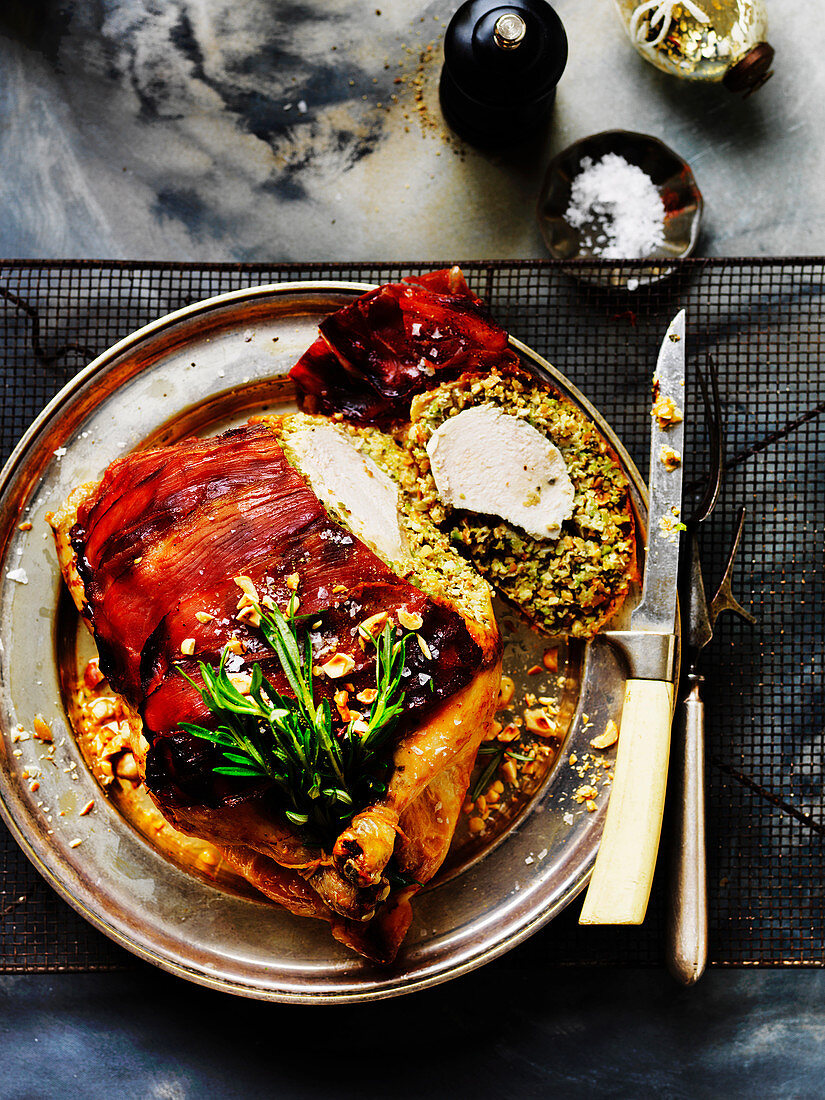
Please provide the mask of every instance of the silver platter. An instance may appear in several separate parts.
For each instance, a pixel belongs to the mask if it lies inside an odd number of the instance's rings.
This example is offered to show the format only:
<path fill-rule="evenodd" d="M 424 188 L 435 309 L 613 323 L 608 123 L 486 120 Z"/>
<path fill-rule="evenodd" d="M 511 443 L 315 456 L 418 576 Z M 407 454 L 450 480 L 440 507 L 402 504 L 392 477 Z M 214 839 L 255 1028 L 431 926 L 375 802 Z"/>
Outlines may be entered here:
<path fill-rule="evenodd" d="M 298 282 L 256 287 L 199 302 L 144 327 L 99 356 L 55 397 L 22 439 L 0 475 L 0 603 L 0 813 L 25 853 L 51 886 L 86 919 L 121 946 L 168 971 L 202 985 L 265 1000 L 312 1003 L 354 1002 L 409 993 L 466 973 L 516 946 L 556 916 L 587 884 L 601 833 L 609 788 L 604 787 L 591 814 L 571 797 L 584 780 L 567 764 L 571 752 L 582 756 L 609 718 L 620 718 L 625 673 L 609 644 L 596 641 L 574 663 L 574 707 L 563 751 L 526 813 L 479 859 L 469 860 L 416 898 L 414 921 L 396 965 L 384 970 L 355 957 L 331 939 L 327 926 L 209 885 L 172 863 L 127 822 L 101 792 L 74 742 L 62 697 L 58 665 L 61 580 L 46 516 L 80 483 L 98 478 L 108 463 L 132 449 L 169 442 L 191 432 L 210 432 L 290 399 L 286 373 L 315 337 L 320 319 L 372 287 L 355 283 Z M 548 378 L 595 422 L 626 468 L 641 526 L 645 521 L 645 489 L 639 473 L 607 423 L 560 373 L 519 341 L 510 341 L 527 366 Z M 55 737 L 54 764 L 44 763 L 44 746 L 30 735 L 37 713 L 50 723 Z M 95 809 L 82 818 L 77 811 L 93 798 Z M 36 768 L 40 789 L 29 789 Z"/>

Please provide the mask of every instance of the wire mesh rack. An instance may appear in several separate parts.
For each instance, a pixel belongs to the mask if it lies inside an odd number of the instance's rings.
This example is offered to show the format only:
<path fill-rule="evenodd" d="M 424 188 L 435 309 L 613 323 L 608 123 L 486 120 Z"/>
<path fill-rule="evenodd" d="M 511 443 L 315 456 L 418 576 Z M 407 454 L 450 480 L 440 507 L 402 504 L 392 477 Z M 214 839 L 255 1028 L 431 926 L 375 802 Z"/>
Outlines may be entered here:
<path fill-rule="evenodd" d="M 678 307 L 688 312 L 688 362 L 712 352 L 719 369 L 727 438 L 726 482 L 714 519 L 702 532 L 702 555 L 709 584 L 721 574 L 740 503 L 749 508 L 734 590 L 759 619 L 754 629 L 730 617 L 721 618 L 704 672 L 709 763 L 708 854 L 711 965 L 822 965 L 825 924 L 822 877 L 825 864 L 823 629 L 825 622 L 825 375 L 823 371 L 825 260 L 809 259 L 685 260 L 661 270 L 645 263 L 581 266 L 548 262 L 475 261 L 461 264 L 471 285 L 507 329 L 562 370 L 604 414 L 645 474 L 650 380 L 661 336 Z M 3 397 L 0 409 L 0 448 L 4 459 L 44 405 L 87 361 L 150 320 L 205 297 L 263 283 L 314 278 L 381 283 L 444 264 L 179 265 L 158 263 L 9 261 L 0 264 L 0 339 Z M 0 825 L 0 971 L 113 969 L 137 964 L 74 913 L 41 879 L 4 828 Z M 514 965 L 659 965 L 664 959 L 664 898 L 658 874 L 646 925 L 636 929 L 578 928 L 576 904 L 515 954 Z M 687 486 L 701 480 L 704 446 L 700 408 L 688 386 Z"/>

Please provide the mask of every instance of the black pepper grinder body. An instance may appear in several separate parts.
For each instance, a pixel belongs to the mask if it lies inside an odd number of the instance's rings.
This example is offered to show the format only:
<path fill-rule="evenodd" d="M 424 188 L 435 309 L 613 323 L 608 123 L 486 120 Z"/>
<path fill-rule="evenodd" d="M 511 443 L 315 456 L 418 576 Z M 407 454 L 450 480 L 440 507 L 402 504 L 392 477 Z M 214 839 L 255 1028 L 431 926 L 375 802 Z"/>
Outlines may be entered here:
<path fill-rule="evenodd" d="M 552 7 L 543 0 L 515 0 L 511 4 L 499 0 L 468 0 L 456 12 L 447 29 L 444 42 L 444 62 L 440 84 L 441 107 L 446 121 L 457 134 L 473 145 L 492 147 L 512 145 L 526 139 L 546 121 L 552 109 L 558 82 L 565 68 L 568 52 L 567 39 L 562 22 Z"/>

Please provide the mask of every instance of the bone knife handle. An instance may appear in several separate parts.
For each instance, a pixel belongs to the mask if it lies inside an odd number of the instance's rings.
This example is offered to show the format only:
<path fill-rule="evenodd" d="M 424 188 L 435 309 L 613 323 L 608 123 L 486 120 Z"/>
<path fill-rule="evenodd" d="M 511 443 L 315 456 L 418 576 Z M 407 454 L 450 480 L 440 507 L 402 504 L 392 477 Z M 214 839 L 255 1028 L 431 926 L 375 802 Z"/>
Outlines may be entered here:
<path fill-rule="evenodd" d="M 628 680 L 626 684 L 615 769 L 603 834 L 594 869 L 580 918 L 580 924 L 636 925 L 643 922 L 648 902 L 661 831 L 667 775 L 672 715 L 673 684 L 655 680 Z"/>
<path fill-rule="evenodd" d="M 667 951 L 668 968 L 676 979 L 686 986 L 693 985 L 701 976 L 706 966 L 708 943 L 705 826 L 704 708 L 700 692 L 701 678 L 692 678 L 692 686 L 679 709 L 674 747 L 672 787 L 673 795 L 673 832 L 670 869 Z"/>

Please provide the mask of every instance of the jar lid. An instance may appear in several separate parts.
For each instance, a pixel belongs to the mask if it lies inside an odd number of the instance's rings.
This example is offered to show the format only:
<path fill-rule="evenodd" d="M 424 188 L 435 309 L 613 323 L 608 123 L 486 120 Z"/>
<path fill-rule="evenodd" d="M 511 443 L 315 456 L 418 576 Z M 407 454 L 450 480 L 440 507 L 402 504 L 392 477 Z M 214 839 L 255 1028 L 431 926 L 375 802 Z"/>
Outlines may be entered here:
<path fill-rule="evenodd" d="M 756 91 L 773 75 L 771 68 L 775 53 L 774 49 L 766 41 L 754 47 L 732 67 L 728 71 L 725 75 L 722 82 L 724 87 L 728 90 L 735 93 L 744 93 L 745 98 Z"/>

